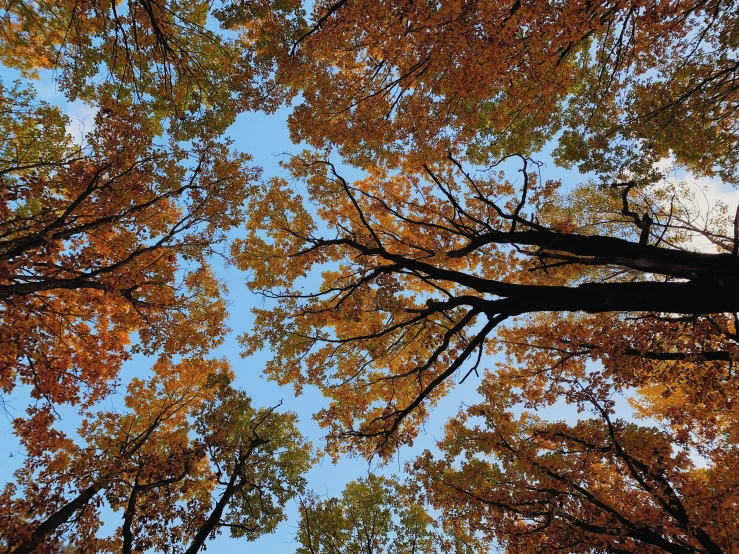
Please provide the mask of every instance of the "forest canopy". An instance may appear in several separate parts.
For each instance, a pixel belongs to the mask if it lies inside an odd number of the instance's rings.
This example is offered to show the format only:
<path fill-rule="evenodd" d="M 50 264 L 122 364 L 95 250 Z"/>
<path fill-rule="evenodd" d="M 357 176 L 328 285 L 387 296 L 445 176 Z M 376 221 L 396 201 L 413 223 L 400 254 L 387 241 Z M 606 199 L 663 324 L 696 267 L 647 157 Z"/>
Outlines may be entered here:
<path fill-rule="evenodd" d="M 0 548 L 5 552 L 197 552 L 220 531 L 251 539 L 274 530 L 292 501 L 297 508 L 297 553 L 511 552 L 728 553 L 739 547 L 739 386 L 733 365 L 739 358 L 739 207 L 720 204 L 709 192 L 737 186 L 739 4 L 723 0 L 579 1 L 316 2 L 310 8 L 292 0 L 217 3 L 138 0 L 81 3 L 64 0 L 54 3 L 7 3 L 3 6 L 0 59 L 21 78 L 2 81 L 0 122 L 0 386 L 4 395 L 25 386 L 33 401 L 12 426 L 27 456 L 0 496 Z M 414 457 L 397 477 L 370 475 L 349 484 L 339 499 L 312 493 L 305 475 L 316 456 L 300 433 L 296 415 L 277 406 L 259 407 L 236 385 L 239 368 L 211 354 L 229 336 L 226 285 L 214 260 L 224 257 L 238 268 L 259 302 L 253 327 L 240 337 L 244 355 L 269 351 L 263 374 L 280 384 L 319 389 L 327 401 L 312 412 L 326 434 L 318 446 L 340 465 L 344 456 L 360 456 L 381 467 L 402 449 Z M 268 175 L 227 136 L 238 114 L 270 111 L 289 104 L 288 126 L 297 154 L 284 158 L 282 175 Z M 64 111 L 35 97 L 32 79 L 51 69 L 62 93 L 96 108 L 94 128 L 79 141 L 70 136 Z M 478 392 L 452 416 L 434 449 L 412 450 L 432 411 L 453 388 Z M 134 353 L 152 360 L 127 387 L 124 410 L 109 410 L 104 402 L 123 391 L 119 371 Z M 56 407 L 76 405 L 85 416 L 74 438 L 58 428 Z M 117 519 L 112 535 L 99 532 L 103 513 Z"/>

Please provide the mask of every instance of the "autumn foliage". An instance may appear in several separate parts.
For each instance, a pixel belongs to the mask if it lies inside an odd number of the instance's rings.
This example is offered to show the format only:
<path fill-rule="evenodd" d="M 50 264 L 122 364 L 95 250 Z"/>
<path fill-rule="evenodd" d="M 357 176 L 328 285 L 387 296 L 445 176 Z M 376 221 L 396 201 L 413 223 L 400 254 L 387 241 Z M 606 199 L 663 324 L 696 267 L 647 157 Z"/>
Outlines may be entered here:
<path fill-rule="evenodd" d="M 298 551 L 302 553 L 456 551 L 729 553 L 739 546 L 737 362 L 739 354 L 739 209 L 700 196 L 696 175 L 716 190 L 736 184 L 739 7 L 721 0 L 565 1 L 315 2 L 311 13 L 297 2 L 131 2 L 6 3 L 3 8 L 0 58 L 25 76 L 53 68 L 64 93 L 96 108 L 95 124 L 80 142 L 68 136 L 63 111 L 36 99 L 27 83 L 3 84 L 0 143 L 0 385 L 4 394 L 26 385 L 36 401 L 13 425 L 29 456 L 2 493 L 0 545 L 7 553 L 55 551 L 63 544 L 85 551 L 196 551 L 223 528 L 251 539 L 276 528 L 286 503 L 299 495 Z M 454 387 L 478 388 L 478 396 L 450 419 L 435 451 L 425 451 L 407 466 L 405 480 L 373 476 L 350 483 L 341 497 L 322 498 L 304 488 L 311 450 L 296 430 L 296 415 L 253 406 L 225 363 L 207 355 L 227 335 L 224 288 L 211 264 L 218 252 L 246 272 L 248 288 L 268 299 L 255 311 L 255 327 L 241 337 L 246 355 L 269 347 L 265 375 L 283 385 L 318 387 L 328 403 L 313 415 L 326 432 L 325 451 L 335 460 L 355 454 L 383 464 L 415 443 L 434 409 Z M 284 160 L 284 175 L 261 180 L 247 153 L 236 152 L 223 133 L 243 110 L 271 110 L 291 100 L 290 132 L 309 149 Z M 154 357 L 151 379 L 133 379 L 122 411 L 101 408 L 100 401 L 117 389 L 120 366 L 135 352 Z M 53 409 L 64 403 L 82 406 L 85 416 L 76 441 L 57 429 Z M 119 526 L 107 539 L 97 533 L 103 506 L 120 515 Z"/>
<path fill-rule="evenodd" d="M 446 522 L 465 521 L 489 540 L 511 552 L 730 552 L 737 544 L 735 461 L 738 231 L 733 206 L 699 205 L 689 184 L 668 176 L 676 170 L 734 182 L 736 126 L 735 8 L 718 2 L 618 2 L 408 3 L 402 7 L 347 1 L 316 7 L 314 22 L 283 62 L 286 81 L 300 87 L 305 99 L 291 117 L 293 136 L 315 147 L 286 164 L 295 181 L 274 180 L 250 198 L 250 237 L 233 247 L 237 263 L 253 271 L 250 287 L 278 300 L 276 308 L 257 310 L 256 329 L 242 338 L 249 352 L 268 340 L 275 357 L 265 371 L 279 382 L 318 386 L 332 402 L 317 414 L 334 455 L 357 452 L 386 459 L 416 439 L 430 411 L 453 387 L 479 380 L 481 400 L 449 423 L 439 457 L 428 451 L 411 468 Z M 553 152 L 553 162 L 589 173 L 580 181 L 564 182 L 542 163 L 544 146 Z"/>
<path fill-rule="evenodd" d="M 46 104 L 33 102 L 27 90 L 11 89 L 4 99 L 5 172 L 2 205 L 2 256 L 4 319 L 0 373 L 4 392 L 10 392 L 17 381 L 33 385 L 33 396 L 52 402 L 93 402 L 103 393 L 132 349 L 128 348 L 131 333 L 138 332 L 140 340 L 132 351 L 176 353 L 204 353 L 225 333 L 225 312 L 219 284 L 206 262 L 207 254 L 223 240 L 226 231 L 244 220 L 239 207 L 256 172 L 246 166 L 246 157 L 229 154 L 225 145 L 207 140 L 187 148 L 174 144 L 155 144 L 156 133 L 144 115 L 131 106 L 106 106 L 97 115 L 95 128 L 80 146 L 69 141 L 61 114 Z"/>
<path fill-rule="evenodd" d="M 245 222 L 242 205 L 259 174 L 247 154 L 235 152 L 221 133 L 258 93 L 258 81 L 238 55 L 250 56 L 253 52 L 204 28 L 210 10 L 207 4 L 171 4 L 5 4 L 1 55 L 5 64 L 29 74 L 52 68 L 66 97 L 85 101 L 96 114 L 90 127 L 76 140 L 68 133 L 69 118 L 57 107 L 36 99 L 32 86 L 22 81 L 2 84 L 0 227 L 0 345 L 0 386 L 5 399 L 23 385 L 33 402 L 13 420 L 15 433 L 28 454 L 23 465 L 3 490 L 0 515 L 0 546 L 4 552 L 48 552 L 66 546 L 79 552 L 169 550 L 199 551 L 210 538 L 223 531 L 253 539 L 272 530 L 284 517 L 283 505 L 305 487 L 302 475 L 310 464 L 310 448 L 295 428 L 295 416 L 252 406 L 246 393 L 230 386 L 232 375 L 224 362 L 208 361 L 207 354 L 228 333 L 224 287 L 210 266 L 214 254 L 223 254 L 228 232 Z M 136 378 L 129 384 L 125 411 L 110 410 L 121 366 L 136 353 L 154 357 L 151 379 Z M 57 408 L 64 404 L 78 405 L 84 418 L 76 439 L 57 428 Z M 121 523 L 113 535 L 98 534 L 101 509 L 121 513 Z"/>
<path fill-rule="evenodd" d="M 225 526 L 233 536 L 251 538 L 272 530 L 284 517 L 282 506 L 305 487 L 302 475 L 309 465 L 310 449 L 294 427 L 294 415 L 253 408 L 246 394 L 230 386 L 230 370 L 224 361 L 185 362 L 174 365 L 160 361 L 153 369 L 154 376 L 148 382 L 136 378 L 129 384 L 123 412 L 108 411 L 91 414 L 83 421 L 78 434 L 86 439 L 83 446 L 62 435 L 50 436 L 26 425 L 17 430 L 33 446 L 22 469 L 17 472 L 17 483 L 6 486 L 3 495 L 3 537 L 8 553 L 43 551 L 62 537 L 81 552 L 137 552 L 152 549 L 163 551 L 184 545 L 183 552 L 199 552 L 208 537 Z M 103 497 L 112 509 L 123 513 L 120 523 L 111 539 L 96 539 Z"/>

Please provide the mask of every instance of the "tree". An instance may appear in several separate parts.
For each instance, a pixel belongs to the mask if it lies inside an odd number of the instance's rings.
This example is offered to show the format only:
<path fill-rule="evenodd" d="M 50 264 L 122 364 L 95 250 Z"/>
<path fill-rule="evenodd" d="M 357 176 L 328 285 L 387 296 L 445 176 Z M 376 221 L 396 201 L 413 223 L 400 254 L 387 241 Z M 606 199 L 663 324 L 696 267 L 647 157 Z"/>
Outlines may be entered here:
<path fill-rule="evenodd" d="M 246 154 L 234 153 L 223 133 L 241 111 L 275 108 L 282 98 L 256 60 L 258 48 L 244 48 L 241 37 L 230 31 L 246 8 L 224 3 L 147 1 L 123 2 L 6 2 L 0 16 L 0 58 L 5 66 L 20 70 L 25 81 L 0 86 L 0 321 L 0 388 L 8 394 L 19 384 L 29 385 L 36 402 L 13 426 L 29 457 L 2 494 L 0 550 L 16 553 L 60 550 L 64 546 L 79 552 L 185 549 L 195 553 L 223 529 L 250 539 L 272 530 L 284 517 L 282 507 L 303 488 L 302 474 L 309 466 L 309 447 L 295 430 L 295 415 L 253 408 L 246 394 L 231 387 L 224 363 L 204 360 L 227 332 L 224 287 L 209 266 L 232 230 L 243 222 L 242 206 L 259 171 Z M 26 79 L 53 69 L 56 84 L 69 100 L 82 99 L 96 113 L 92 129 L 76 142 L 66 131 L 71 121 L 57 108 L 36 100 Z M 92 410 L 118 386 L 118 370 L 131 353 L 160 356 L 150 382 L 135 379 L 129 387 L 128 413 Z M 54 428 L 57 403 L 79 404 L 87 413 L 77 442 Z M 104 504 L 123 515 L 114 536 L 99 537 L 99 510 Z"/>
<path fill-rule="evenodd" d="M 92 403 L 113 386 L 120 364 L 132 350 L 186 354 L 206 351 L 223 337 L 225 312 L 221 286 L 207 263 L 229 231 L 244 222 L 240 208 L 258 171 L 247 165 L 249 155 L 233 153 L 223 134 L 239 113 L 252 109 L 274 110 L 284 98 L 272 81 L 272 65 L 264 54 L 275 49 L 279 41 L 268 20 L 283 12 L 300 20 L 300 5 L 288 2 L 267 9 L 227 3 L 133 0 L 129 2 L 5 2 L 0 19 L 0 61 L 28 78 L 53 69 L 56 85 L 67 98 L 84 100 L 97 114 L 93 128 L 78 145 L 64 131 L 69 122 L 57 109 L 35 100 L 29 86 L 3 84 L 0 94 L 3 109 L 0 170 L 0 303 L 2 307 L 0 387 L 8 394 L 18 382 L 32 385 L 33 395 L 50 405 L 57 402 Z M 242 26 L 262 20 L 262 35 L 245 48 Z M 142 340 L 134 348 L 127 347 L 134 332 Z"/>
<path fill-rule="evenodd" d="M 55 84 L 70 100 L 81 99 L 97 113 L 93 127 L 78 144 L 65 133 L 69 121 L 55 107 L 36 101 L 28 84 L 1 85 L 0 98 L 3 107 L 0 170 L 3 182 L 0 197 L 0 389 L 8 394 L 18 382 L 33 386 L 32 394 L 46 403 L 45 411 L 58 402 L 92 404 L 114 386 L 119 366 L 132 350 L 165 355 L 203 353 L 220 341 L 226 330 L 222 288 L 208 264 L 230 231 L 243 222 L 242 204 L 259 170 L 248 166 L 249 155 L 234 152 L 223 134 L 239 113 L 252 109 L 273 110 L 284 98 L 272 81 L 273 66 L 266 53 L 276 50 L 280 39 L 270 19 L 301 18 L 300 6 L 294 3 L 257 7 L 223 3 L 134 0 L 127 2 L 6 2 L 0 17 L 0 60 L 6 67 L 18 69 L 24 78 L 38 76 L 39 71 L 54 70 Z M 262 20 L 262 35 L 245 48 L 243 26 Z M 136 332 L 140 341 L 132 348 L 127 343 Z"/>
<path fill-rule="evenodd" d="M 255 331 L 242 337 L 248 354 L 268 342 L 275 356 L 265 371 L 278 382 L 317 386 L 331 401 L 317 416 L 334 455 L 351 452 L 388 459 L 399 446 L 412 443 L 428 413 L 452 386 L 482 373 L 482 404 L 468 410 L 472 423 L 452 422 L 441 444 L 443 460 L 427 454 L 418 463 L 419 476 L 448 521 L 462 517 L 510 551 L 637 552 L 729 552 L 736 546 L 736 486 L 728 471 L 735 462 L 737 412 L 734 364 L 737 357 L 739 225 L 732 209 L 716 203 L 701 211 L 688 184 L 670 180 L 660 161 L 671 156 L 673 167 L 734 182 L 736 164 L 735 7 L 721 2 L 645 2 L 410 3 L 407 7 L 349 2 L 316 5 L 316 15 L 281 66 L 285 80 L 303 92 L 305 101 L 292 118 L 292 134 L 315 147 L 286 164 L 303 189 L 277 178 L 250 199 L 250 236 L 233 247 L 236 263 L 252 272 L 248 286 L 274 300 L 272 307 L 258 309 Z M 556 162 L 590 172 L 581 184 L 550 179 L 537 151 L 552 138 Z M 568 403 L 590 416 L 568 423 L 547 421 L 541 411 Z M 364 169 L 364 177 L 350 181 L 336 162 L 335 149 L 340 160 Z M 697 239 L 712 244 L 714 252 L 697 252 Z"/>
<path fill-rule="evenodd" d="M 47 402 L 93 403 L 112 386 L 121 362 L 129 357 L 129 336 L 137 331 L 140 341 L 132 351 L 203 354 L 225 335 L 225 308 L 220 285 L 210 269 L 208 258 L 226 238 L 227 231 L 244 221 L 241 206 L 258 171 L 247 166 L 248 156 L 230 154 L 228 144 L 206 137 L 187 146 L 172 140 L 157 144 L 157 127 L 146 117 L 146 108 L 108 102 L 96 117 L 96 125 L 79 146 L 65 132 L 66 120 L 56 108 L 35 101 L 29 89 L 18 85 L 2 91 L 2 191 L 0 195 L 0 298 L 2 313 L 0 360 L 0 381 L 3 391 L 10 392 L 18 381 L 33 386 L 33 396 Z"/>
<path fill-rule="evenodd" d="M 646 426 L 614 417 L 614 401 L 602 376 L 594 373 L 585 377 L 563 376 L 551 380 L 567 389 L 557 396 L 571 396 L 583 411 L 588 405 L 596 417 L 571 423 L 546 421 L 534 414 L 532 408 L 542 406 L 525 393 L 519 401 L 529 409 L 512 418 L 512 389 L 525 383 L 522 377 L 503 384 L 487 379 L 481 387 L 485 402 L 471 407 L 448 425 L 443 458 L 436 460 L 428 451 L 415 462 L 417 474 L 433 502 L 452 522 L 463 518 L 476 532 L 514 552 L 536 552 L 562 550 L 570 552 L 731 552 L 739 539 L 737 520 L 737 480 L 732 470 L 737 454 L 735 430 L 726 428 L 714 446 L 700 451 L 709 464 L 702 468 L 688 445 L 668 429 Z"/>
<path fill-rule="evenodd" d="M 714 0 L 561 2 L 547 3 L 531 1 L 492 2 L 484 0 L 394 3 L 341 0 L 313 4 L 313 24 L 287 19 L 285 36 L 292 46 L 277 62 L 282 82 L 300 92 L 304 100 L 290 117 L 294 142 L 304 141 L 319 150 L 336 147 L 347 161 L 363 167 L 381 165 L 415 171 L 419 165 L 444 157 L 448 150 L 485 165 L 510 153 L 530 154 L 557 137 L 560 161 L 616 170 L 629 165 L 643 168 L 671 151 L 693 170 L 736 180 L 734 159 L 736 87 L 735 33 L 737 13 L 734 4 Z"/>
<path fill-rule="evenodd" d="M 483 353 L 505 346 L 520 361 L 547 360 L 553 369 L 564 363 L 583 365 L 585 360 L 602 361 L 611 376 L 630 388 L 652 384 L 658 362 L 680 362 L 689 367 L 732 363 L 735 334 L 732 312 L 737 311 L 734 275 L 739 259 L 731 253 L 734 239 L 721 233 L 730 217 L 703 231 L 722 245 L 725 253 L 696 253 L 679 243 L 691 215 L 685 207 L 670 201 L 669 190 L 655 188 L 639 201 L 629 200 L 630 185 L 604 188 L 586 186 L 557 199 L 558 183 L 540 182 L 523 157 L 525 176 L 517 191 L 509 180 L 477 180 L 460 170 L 443 173 L 428 167 L 428 182 L 411 175 L 372 177 L 350 185 L 324 162 L 295 161 L 310 171 L 309 192 L 327 229 L 323 234 L 295 193 L 276 183 L 251 205 L 254 220 L 269 233 L 269 241 L 255 231 L 236 255 L 243 267 L 260 268 L 251 285 L 281 299 L 274 310 L 257 310 L 257 330 L 246 345 L 269 339 L 277 358 L 266 370 L 279 381 L 318 385 L 333 399 L 331 407 L 318 415 L 334 437 L 348 440 L 335 448 L 360 447 L 367 453 L 411 441 L 427 407 L 449 387 L 452 376 L 464 377 L 477 370 Z M 319 267 L 324 271 L 320 290 L 302 294 L 299 278 Z M 507 319 L 518 323 L 499 334 L 503 341 L 490 340 Z M 520 317 L 543 312 L 561 314 L 541 320 Z M 650 221 L 645 235 L 640 212 Z M 576 213 L 580 226 L 569 219 Z M 668 313 L 689 314 L 684 319 Z"/>
<path fill-rule="evenodd" d="M 183 2 L 179 0 L 132 0 L 124 2 L 94 1 L 83 4 L 72 1 L 50 2 L 5 2 L 1 22 L 0 59 L 5 66 L 22 70 L 25 75 L 36 76 L 39 70 L 54 70 L 61 89 L 72 99 L 78 98 L 95 105 L 105 98 L 146 104 L 149 114 L 167 127 L 168 132 L 179 139 L 188 139 L 203 133 L 219 135 L 232 123 L 238 114 L 249 109 L 275 109 L 281 98 L 269 83 L 269 73 L 255 60 L 259 48 L 244 48 L 239 35 L 230 31 L 245 18 L 242 12 L 249 9 L 227 2 Z M 250 17 L 260 17 L 255 9 Z"/>
<path fill-rule="evenodd" d="M 302 546 L 297 550 L 298 554 L 342 554 L 348 552 L 366 554 L 392 553 L 397 554 L 435 552 L 475 552 L 481 545 L 470 536 L 464 536 L 464 526 L 450 524 L 450 530 L 456 531 L 457 535 L 446 535 L 434 527 L 434 521 L 420 501 L 413 498 L 411 490 L 400 485 L 396 480 L 371 474 L 365 479 L 359 479 L 348 484 L 340 498 L 330 498 L 323 500 L 313 496 L 301 500 L 301 519 L 297 538 Z"/>
<path fill-rule="evenodd" d="M 515 552 L 550 550 L 628 552 L 729 552 L 736 541 L 736 480 L 728 474 L 736 459 L 737 387 L 733 366 L 737 355 L 734 237 L 722 232 L 734 219 L 726 214 L 704 231 L 725 253 L 696 253 L 685 243 L 693 216 L 668 188 L 655 188 L 634 202 L 630 184 L 599 189 L 590 184 L 557 199 L 555 183 L 540 184 L 535 173 L 526 174 L 522 197 L 505 196 L 512 183 L 461 177 L 466 186 L 429 168 L 427 184 L 406 174 L 348 184 L 325 162 L 310 162 L 309 191 L 323 220 L 317 224 L 293 192 L 276 184 L 253 204 L 253 213 L 270 236 L 253 234 L 237 259 L 246 267 L 261 269 L 251 284 L 278 298 L 277 308 L 257 310 L 257 331 L 245 340 L 249 349 L 269 340 L 277 356 L 266 370 L 278 381 L 319 386 L 332 402 L 319 416 L 334 453 L 356 451 L 388 457 L 399 445 L 412 443 L 430 407 L 454 384 L 481 370 L 487 375 L 480 390 L 488 402 L 470 410 L 470 415 L 484 417 L 487 424 L 467 431 L 460 423 L 450 427 L 441 445 L 448 454 L 442 462 L 424 461 L 425 486 L 452 521 L 463 517 Z M 542 420 L 535 412 L 561 401 L 594 411 L 597 418 L 572 424 Z M 661 429 L 637 425 L 615 415 L 617 397 L 630 396 L 642 415 L 660 424 Z M 321 289 L 305 292 L 301 278 L 322 270 Z M 482 355 L 501 351 L 506 355 L 494 372 Z M 691 460 L 697 454 L 709 467 L 703 470 Z M 534 412 L 528 417 L 513 418 L 522 408 Z M 461 454 L 468 460 L 460 470 L 455 465 Z"/>
<path fill-rule="evenodd" d="M 227 528 L 232 535 L 253 539 L 275 527 L 284 517 L 282 509 L 288 500 L 304 490 L 303 474 L 310 464 L 310 447 L 295 430 L 295 415 L 251 407 L 250 398 L 230 385 L 230 369 L 224 361 L 190 361 L 175 364 L 159 361 L 149 382 L 136 378 L 128 387 L 125 413 L 109 411 L 87 416 L 78 433 L 86 444 L 82 447 L 60 433 L 43 432 L 21 420 L 16 423 L 20 435 L 34 434 L 26 463 L 16 474 L 17 482 L 4 487 L 1 544 L 7 553 L 37 552 L 64 539 L 79 552 L 171 551 L 174 546 L 193 553 L 201 550 L 207 539 Z M 115 511 L 122 512 L 121 524 L 110 538 L 96 536 L 101 524 L 99 511 L 104 502 Z"/>

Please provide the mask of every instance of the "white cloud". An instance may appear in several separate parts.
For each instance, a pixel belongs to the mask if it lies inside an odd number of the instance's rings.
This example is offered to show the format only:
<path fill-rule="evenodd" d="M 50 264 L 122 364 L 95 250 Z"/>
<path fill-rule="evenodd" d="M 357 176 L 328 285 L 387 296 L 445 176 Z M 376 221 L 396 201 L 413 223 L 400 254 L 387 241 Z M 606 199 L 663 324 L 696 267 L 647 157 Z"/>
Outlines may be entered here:
<path fill-rule="evenodd" d="M 59 89 L 51 71 L 42 71 L 38 80 L 32 81 L 39 99 L 59 107 L 70 120 L 67 126 L 67 131 L 75 143 L 81 145 L 85 137 L 94 127 L 95 117 L 98 111 L 97 107 L 88 104 L 79 100 L 69 101 Z"/>
<path fill-rule="evenodd" d="M 739 190 L 717 178 L 697 176 L 692 172 L 674 166 L 674 158 L 662 158 L 653 166 L 666 174 L 666 180 L 685 184 L 691 196 L 678 199 L 691 207 L 699 216 L 697 223 L 703 225 L 707 219 L 716 219 L 721 206 L 725 206 L 732 221 L 739 204 Z M 717 252 L 717 246 L 701 234 L 695 233 L 692 237 L 690 243 L 694 249 L 704 252 Z M 733 231 L 730 220 L 721 231 L 728 236 L 733 236 Z"/>
<path fill-rule="evenodd" d="M 77 100 L 73 102 L 67 102 L 63 109 L 70 120 L 67 126 L 67 131 L 72 137 L 77 144 L 82 144 L 85 136 L 94 129 L 95 118 L 99 108 Z"/>

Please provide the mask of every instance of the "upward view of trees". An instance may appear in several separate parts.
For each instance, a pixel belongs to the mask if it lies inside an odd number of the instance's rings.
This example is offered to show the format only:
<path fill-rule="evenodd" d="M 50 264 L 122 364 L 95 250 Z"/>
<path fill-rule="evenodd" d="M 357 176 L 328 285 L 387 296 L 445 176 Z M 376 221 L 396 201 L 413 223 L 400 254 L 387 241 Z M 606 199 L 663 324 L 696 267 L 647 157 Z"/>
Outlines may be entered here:
<path fill-rule="evenodd" d="M 302 554 L 455 552 L 730 553 L 739 549 L 739 289 L 739 206 L 718 203 L 713 192 L 739 184 L 739 4 L 731 0 L 367 2 L 363 0 L 218 2 L 60 0 L 54 3 L 4 2 L 0 26 L 0 57 L 5 67 L 0 93 L 0 384 L 3 397 L 24 386 L 33 402 L 12 426 L 25 451 L 24 463 L 0 493 L 0 551 L 8 554 L 54 552 L 198 552 L 221 531 L 251 540 L 276 528 L 291 501 L 300 515 L 293 549 Z M 369 476 L 351 483 L 340 497 L 318 497 L 304 476 L 316 456 L 297 428 L 297 416 L 277 406 L 261 407 L 233 383 L 236 370 L 209 354 L 227 336 L 225 286 L 214 260 L 224 256 L 244 273 L 249 289 L 262 297 L 253 328 L 241 337 L 245 355 L 267 347 L 265 375 L 281 384 L 320 389 L 328 402 L 312 414 L 326 432 L 320 446 L 337 464 L 345 454 L 383 463 L 415 443 L 434 407 L 456 386 L 480 393 L 449 420 L 435 451 L 415 452 L 400 478 Z M 292 140 L 308 149 L 285 160 L 283 176 L 266 175 L 224 135 L 239 114 L 291 104 L 288 122 Z M 71 137 L 64 111 L 35 97 L 33 77 L 49 70 L 67 99 L 84 101 L 96 110 L 94 125 L 80 141 Z M 61 405 L 79 406 L 84 418 L 75 437 L 60 431 L 55 412 Z M 125 389 L 118 381 L 121 365 L 137 352 L 152 360 Z M 115 411 L 106 400 L 119 391 L 126 407 Z"/>

